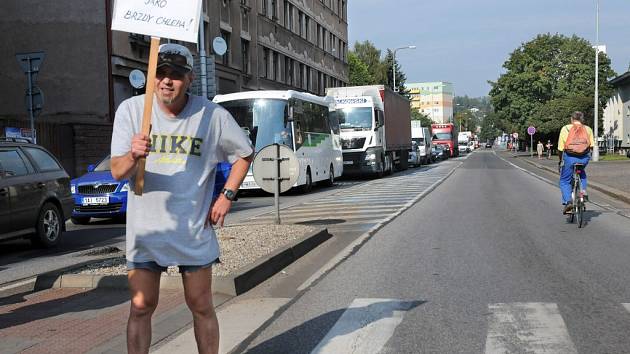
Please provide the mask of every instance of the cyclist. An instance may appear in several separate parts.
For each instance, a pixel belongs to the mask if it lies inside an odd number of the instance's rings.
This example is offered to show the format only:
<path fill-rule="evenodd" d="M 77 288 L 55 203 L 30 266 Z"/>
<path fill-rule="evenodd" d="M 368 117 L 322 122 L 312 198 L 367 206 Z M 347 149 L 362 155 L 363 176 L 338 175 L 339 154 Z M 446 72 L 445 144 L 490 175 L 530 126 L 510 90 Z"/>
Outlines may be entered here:
<path fill-rule="evenodd" d="M 585 200 L 589 200 L 586 194 L 587 178 L 585 169 L 591 157 L 590 153 L 595 144 L 592 129 L 584 124 L 584 113 L 576 111 L 571 115 L 571 123 L 566 125 L 561 129 L 558 143 L 560 174 L 559 184 L 562 195 L 562 203 L 564 206 L 564 214 L 571 213 L 573 208 L 572 201 L 572 178 L 574 165 L 578 163 L 585 166 L 581 171 L 580 178 Z"/>

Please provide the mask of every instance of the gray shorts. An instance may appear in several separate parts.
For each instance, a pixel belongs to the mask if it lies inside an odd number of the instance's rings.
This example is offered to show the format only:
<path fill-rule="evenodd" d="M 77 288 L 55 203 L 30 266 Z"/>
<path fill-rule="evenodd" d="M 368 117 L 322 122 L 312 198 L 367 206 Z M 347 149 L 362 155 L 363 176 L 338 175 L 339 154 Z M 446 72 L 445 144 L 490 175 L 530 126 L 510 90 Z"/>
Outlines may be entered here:
<path fill-rule="evenodd" d="M 167 271 L 167 267 L 160 265 L 153 261 L 143 262 L 137 262 L 127 261 L 127 270 L 140 269 L 144 269 L 159 273 Z M 198 270 L 211 267 L 214 263 L 220 263 L 220 261 L 217 257 L 217 259 L 207 264 L 201 265 L 180 265 L 178 266 L 180 274 L 194 272 Z"/>

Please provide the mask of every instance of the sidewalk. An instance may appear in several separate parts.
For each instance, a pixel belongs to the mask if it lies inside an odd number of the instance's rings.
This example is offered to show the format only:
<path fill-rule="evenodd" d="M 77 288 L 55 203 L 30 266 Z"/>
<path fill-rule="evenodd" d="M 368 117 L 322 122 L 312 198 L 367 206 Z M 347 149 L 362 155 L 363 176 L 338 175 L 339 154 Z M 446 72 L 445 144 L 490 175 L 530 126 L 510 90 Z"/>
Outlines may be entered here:
<path fill-rule="evenodd" d="M 589 188 L 592 188 L 624 202 L 630 204 L 630 164 L 630 159 L 618 161 L 607 161 L 591 162 L 588 164 L 587 171 Z M 505 151 L 496 151 L 502 156 L 506 158 L 512 158 L 516 157 L 520 160 L 523 160 L 539 168 L 558 174 L 558 156 L 552 156 L 551 159 L 538 159 L 537 156 L 531 157 L 529 153 L 521 152 L 516 153 Z"/>

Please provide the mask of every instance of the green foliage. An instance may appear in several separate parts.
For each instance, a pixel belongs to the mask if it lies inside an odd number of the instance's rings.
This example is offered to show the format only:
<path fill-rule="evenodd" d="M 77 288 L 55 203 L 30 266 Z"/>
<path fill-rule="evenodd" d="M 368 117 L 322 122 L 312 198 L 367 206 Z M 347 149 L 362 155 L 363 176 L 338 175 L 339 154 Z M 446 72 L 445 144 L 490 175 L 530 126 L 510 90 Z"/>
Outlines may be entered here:
<path fill-rule="evenodd" d="M 566 110 L 571 106 L 578 106 L 587 111 L 586 98 L 590 97 L 590 108 L 592 112 L 595 76 L 594 69 L 595 50 L 587 40 L 575 36 L 569 37 L 561 35 L 542 34 L 529 42 L 523 44 L 513 52 L 503 66 L 507 71 L 495 82 L 490 82 L 492 88 L 490 92 L 491 102 L 503 127 L 511 131 L 524 132 L 529 124 L 533 124 L 548 133 L 567 122 Z M 599 53 L 599 80 L 600 106 L 604 107 L 614 88 L 607 82 L 616 75 L 610 65 L 610 59 L 603 53 Z M 571 105 L 567 102 L 578 99 L 580 104 Z"/>
<path fill-rule="evenodd" d="M 458 127 L 459 131 L 470 131 L 475 132 L 478 125 L 480 125 L 481 121 L 474 113 L 469 110 L 463 110 L 454 115 L 455 123 Z"/>
<path fill-rule="evenodd" d="M 487 114 L 481 123 L 481 130 L 479 136 L 480 141 L 483 142 L 490 140 L 493 140 L 500 135 L 503 128 L 498 117 L 494 112 L 489 112 L 491 113 Z"/>
<path fill-rule="evenodd" d="M 370 85 L 375 83 L 374 79 L 370 73 L 367 64 L 360 60 L 358 56 L 353 52 L 348 52 L 349 74 L 349 80 L 350 86 L 357 86 Z"/>
<path fill-rule="evenodd" d="M 416 109 L 411 108 L 411 119 L 414 120 L 420 120 L 423 127 L 428 127 L 430 128 L 432 123 L 433 123 L 429 116 L 423 113 Z"/>
<path fill-rule="evenodd" d="M 453 101 L 454 105 L 454 114 L 456 114 L 460 111 L 464 110 L 468 110 L 472 108 L 476 108 L 485 114 L 490 113 L 492 109 L 490 98 L 486 96 L 476 98 L 472 98 L 466 95 L 464 96 L 455 96 Z"/>
<path fill-rule="evenodd" d="M 406 75 L 402 71 L 400 66 L 397 60 L 393 64 L 393 52 L 388 49 L 384 60 L 382 61 L 387 69 L 387 80 L 386 85 L 394 91 L 393 81 L 392 68 L 395 67 L 396 77 L 396 86 L 399 93 L 404 94 L 406 93 L 405 82 L 406 84 Z"/>
<path fill-rule="evenodd" d="M 367 69 L 373 80 L 370 84 L 384 84 L 387 79 L 387 69 L 381 59 L 381 51 L 374 46 L 371 42 L 366 40 L 365 42 L 356 42 L 354 46 L 354 52 L 361 61 L 367 65 Z"/>

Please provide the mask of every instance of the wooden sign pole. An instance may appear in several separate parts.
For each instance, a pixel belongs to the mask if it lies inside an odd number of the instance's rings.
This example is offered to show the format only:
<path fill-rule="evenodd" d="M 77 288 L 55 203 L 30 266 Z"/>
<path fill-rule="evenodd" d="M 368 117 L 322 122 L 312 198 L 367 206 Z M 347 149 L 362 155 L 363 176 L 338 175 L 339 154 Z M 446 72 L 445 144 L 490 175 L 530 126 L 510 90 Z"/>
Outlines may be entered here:
<path fill-rule="evenodd" d="M 141 131 L 142 134 L 149 135 L 151 126 L 152 106 L 155 87 L 155 80 L 158 56 L 158 52 L 160 43 L 160 37 L 151 37 L 151 42 L 149 58 L 145 97 L 143 117 Z M 146 158 L 143 157 L 138 160 L 138 163 L 135 178 L 134 189 L 135 195 L 141 196 L 143 193 L 145 168 L 146 162 Z"/>

